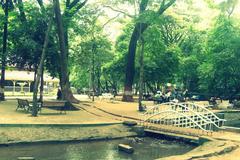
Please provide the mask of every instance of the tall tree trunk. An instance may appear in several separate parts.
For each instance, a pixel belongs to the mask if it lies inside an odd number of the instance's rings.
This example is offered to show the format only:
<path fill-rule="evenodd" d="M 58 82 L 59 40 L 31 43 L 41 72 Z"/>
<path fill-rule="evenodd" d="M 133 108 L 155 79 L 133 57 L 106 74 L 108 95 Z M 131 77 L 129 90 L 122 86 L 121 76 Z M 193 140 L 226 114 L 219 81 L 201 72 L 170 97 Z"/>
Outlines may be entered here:
<path fill-rule="evenodd" d="M 99 65 L 98 64 L 97 71 L 97 91 L 98 95 L 101 94 L 101 81 L 100 80 L 101 75 L 100 71 L 101 73 L 100 69 L 101 69 Z"/>
<path fill-rule="evenodd" d="M 105 84 L 105 91 L 103 91 L 108 93 L 109 91 L 108 81 L 106 79 Z"/>
<path fill-rule="evenodd" d="M 140 69 L 139 82 L 139 111 L 144 111 L 144 107 L 142 103 L 143 95 L 143 89 L 144 85 L 143 81 L 144 75 L 144 60 L 143 62 L 144 58 L 144 42 L 143 37 L 141 37 L 141 41 L 140 45 L 141 43 L 140 56 L 139 61 L 140 65 Z"/>
<path fill-rule="evenodd" d="M 7 51 L 7 47 L 8 31 L 8 12 L 9 4 L 9 0 L 6 0 L 5 5 L 4 12 L 5 16 L 4 19 L 4 23 L 3 40 L 2 57 L 1 75 L 1 79 L 0 92 L 0 100 L 5 100 L 4 90 L 5 80 L 5 73 L 6 61 Z"/>
<path fill-rule="evenodd" d="M 42 102 L 43 102 L 43 98 L 44 84 L 44 68 L 42 65 L 41 76 L 40 89 L 40 96 L 39 101 Z"/>
<path fill-rule="evenodd" d="M 38 66 L 36 78 L 34 85 L 33 94 L 33 103 L 32 116 L 36 117 L 38 113 L 38 101 L 37 96 L 38 92 L 38 88 L 41 76 L 42 76 L 43 72 L 43 66 L 46 55 L 46 50 L 48 45 L 49 37 L 49 33 L 51 29 L 52 24 L 51 21 L 50 21 L 48 25 L 47 31 L 46 31 L 44 43 L 41 57 L 39 66 Z"/>
<path fill-rule="evenodd" d="M 135 27 L 131 36 L 131 37 L 128 50 L 128 57 L 126 69 L 126 73 L 124 87 L 124 92 L 122 100 L 125 101 L 133 101 L 132 92 L 132 87 L 134 78 L 135 70 L 135 64 L 134 64 L 137 41 L 139 40 L 139 35 L 142 34 L 148 28 L 149 24 L 143 23 L 137 23 L 135 26 Z M 163 14 L 173 3 L 175 3 L 176 0 L 167 0 L 169 1 L 164 0 L 162 2 L 161 0 L 160 6 L 157 12 L 157 13 L 159 16 Z M 141 0 L 140 3 L 139 10 L 140 8 L 140 15 L 146 10 L 149 0 Z"/>
<path fill-rule="evenodd" d="M 37 75 L 37 67 L 35 65 L 34 70 L 34 83 L 36 81 Z"/>
<path fill-rule="evenodd" d="M 95 39 L 93 39 L 92 52 L 92 91 L 93 89 L 92 101 L 94 101 L 95 93 L 95 54 L 96 48 L 95 43 Z"/>
<path fill-rule="evenodd" d="M 53 0 L 54 6 L 55 14 L 57 25 L 57 29 L 59 41 L 60 48 L 61 66 L 61 77 L 60 77 L 62 93 L 63 99 L 73 103 L 78 103 L 79 101 L 75 98 L 74 97 L 70 88 L 69 75 L 68 67 L 67 54 L 67 50 L 65 42 L 64 34 L 64 30 L 63 25 L 61 13 L 60 9 L 59 0 Z"/>
<path fill-rule="evenodd" d="M 135 56 L 137 44 L 138 41 L 141 33 L 142 35 L 143 33 L 147 28 L 149 26 L 146 24 L 141 23 L 137 23 L 132 34 L 129 45 L 128 52 L 127 62 L 126 71 L 124 87 L 124 92 L 122 100 L 128 102 L 129 102 L 133 101 L 133 97 L 132 88 L 134 78 L 135 70 Z"/>
<path fill-rule="evenodd" d="M 17 6 L 19 10 L 19 16 L 20 20 L 22 23 L 26 23 L 27 21 L 26 16 L 24 10 L 24 8 L 22 0 L 18 0 L 18 5 Z"/>

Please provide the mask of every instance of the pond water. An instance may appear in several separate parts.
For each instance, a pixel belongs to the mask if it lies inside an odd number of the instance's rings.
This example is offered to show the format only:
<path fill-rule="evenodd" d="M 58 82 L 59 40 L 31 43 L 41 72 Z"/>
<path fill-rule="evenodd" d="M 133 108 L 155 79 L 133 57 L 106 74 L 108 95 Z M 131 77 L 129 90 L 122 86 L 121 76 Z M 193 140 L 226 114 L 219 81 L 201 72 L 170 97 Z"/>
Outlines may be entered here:
<path fill-rule="evenodd" d="M 61 143 L 39 144 L 17 145 L 6 147 L 0 147 L 0 159 L 7 160 L 14 160 L 18 157 L 28 156 L 32 156 L 36 158 L 36 160 L 150 160 L 162 157 L 186 153 L 194 148 L 194 146 L 180 142 L 163 140 L 147 137 L 143 138 L 127 138 L 115 140 L 99 141 L 68 143 Z M 132 146 L 135 150 L 133 154 L 128 154 L 118 150 L 117 145 L 121 143 L 128 144 Z"/>

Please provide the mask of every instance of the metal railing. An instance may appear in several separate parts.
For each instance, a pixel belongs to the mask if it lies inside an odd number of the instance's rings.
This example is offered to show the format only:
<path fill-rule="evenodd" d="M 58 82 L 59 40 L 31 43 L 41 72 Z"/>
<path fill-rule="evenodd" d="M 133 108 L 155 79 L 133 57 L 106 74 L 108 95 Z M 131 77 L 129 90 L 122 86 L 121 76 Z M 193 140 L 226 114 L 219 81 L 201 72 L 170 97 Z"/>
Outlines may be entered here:
<path fill-rule="evenodd" d="M 221 128 L 221 127 L 224 123 L 225 120 L 218 117 L 211 111 L 203 106 L 197 105 L 193 103 L 179 103 L 170 102 L 166 103 L 160 104 L 150 107 L 148 107 L 147 111 L 143 114 L 141 116 L 141 120 L 140 124 L 144 126 L 144 127 L 148 127 L 152 125 L 156 126 L 157 125 L 171 126 L 177 130 L 177 128 L 188 128 L 200 130 L 204 132 L 210 132 L 210 133 L 217 128 Z"/>

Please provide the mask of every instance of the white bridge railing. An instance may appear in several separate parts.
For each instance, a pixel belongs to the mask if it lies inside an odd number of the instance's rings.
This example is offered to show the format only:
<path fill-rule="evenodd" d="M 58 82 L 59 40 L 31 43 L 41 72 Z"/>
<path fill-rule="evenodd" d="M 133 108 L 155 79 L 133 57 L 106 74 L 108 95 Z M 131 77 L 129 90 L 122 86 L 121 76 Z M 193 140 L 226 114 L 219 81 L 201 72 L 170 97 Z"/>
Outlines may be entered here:
<path fill-rule="evenodd" d="M 154 126 L 156 127 L 161 126 L 162 128 L 171 126 L 173 130 L 177 128 L 185 128 L 196 129 L 200 130 L 204 132 L 212 132 L 213 130 L 220 129 L 223 125 L 225 121 L 225 120 L 218 117 L 211 111 L 203 106 L 194 104 L 195 103 L 179 103 L 169 102 L 167 103 L 159 104 L 149 108 L 144 114 L 142 114 L 141 120 L 140 124 L 141 124 L 145 127 Z"/>

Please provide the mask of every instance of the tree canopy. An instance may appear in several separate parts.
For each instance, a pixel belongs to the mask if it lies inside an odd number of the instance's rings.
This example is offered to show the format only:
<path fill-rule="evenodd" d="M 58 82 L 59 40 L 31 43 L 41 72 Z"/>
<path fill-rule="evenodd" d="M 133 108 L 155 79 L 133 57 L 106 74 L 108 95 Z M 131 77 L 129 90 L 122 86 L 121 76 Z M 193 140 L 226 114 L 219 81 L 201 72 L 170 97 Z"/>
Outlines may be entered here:
<path fill-rule="evenodd" d="M 0 42 L 0 48 L 7 47 L 6 51 L 2 48 L 0 54 L 1 66 L 20 69 L 37 71 L 40 61 L 50 14 L 53 24 L 49 32 L 49 41 L 46 47 L 46 55 L 43 66 L 52 76 L 60 79 L 60 86 L 65 89 L 66 95 L 71 95 L 70 86 L 76 87 L 79 91 L 89 91 L 97 93 L 118 91 L 127 96 L 139 90 L 139 75 L 141 63 L 139 63 L 141 44 L 138 39 L 144 38 L 144 76 L 143 81 L 145 91 L 155 92 L 162 86 L 171 83 L 182 89 L 187 89 L 191 92 L 197 92 L 206 93 L 218 96 L 229 96 L 240 93 L 240 55 L 239 51 L 240 35 L 239 13 L 236 11 L 240 6 L 237 0 L 230 0 L 219 2 L 207 1 L 203 0 L 199 1 L 151 0 L 131 0 L 127 1 L 105 0 L 90 1 L 86 0 L 60 0 L 60 16 L 48 13 L 52 12 L 53 1 L 46 2 L 41 0 L 33 1 L 11 0 L 1 1 L 0 18 L 0 28 L 2 35 Z M 7 33 L 6 31 L 6 5 L 9 1 Z M 57 18 L 62 21 L 62 33 L 58 22 Z M 69 100 L 75 100 L 70 96 L 65 96 Z M 63 42 L 58 35 L 62 34 Z M 64 43 L 65 49 L 61 48 Z M 6 32 L 8 36 L 6 42 Z M 129 100 L 126 96 L 124 100 Z"/>

